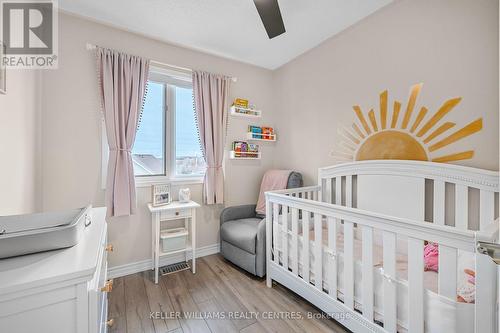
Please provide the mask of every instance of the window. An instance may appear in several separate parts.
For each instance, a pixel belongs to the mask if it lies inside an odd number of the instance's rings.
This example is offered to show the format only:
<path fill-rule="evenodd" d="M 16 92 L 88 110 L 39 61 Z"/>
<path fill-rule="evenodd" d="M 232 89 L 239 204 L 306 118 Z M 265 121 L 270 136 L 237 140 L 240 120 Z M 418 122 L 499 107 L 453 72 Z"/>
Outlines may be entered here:
<path fill-rule="evenodd" d="M 135 176 L 153 176 L 166 175 L 165 132 L 166 134 L 165 107 L 165 93 L 164 84 L 150 81 L 148 84 L 148 91 L 145 99 L 143 111 L 132 152 L 132 158 Z"/>
<path fill-rule="evenodd" d="M 200 146 L 193 105 L 191 76 L 176 72 L 168 71 L 163 69 L 151 68 L 148 85 L 148 91 L 145 97 L 144 107 L 132 152 L 133 167 L 137 185 L 150 184 L 155 182 L 177 180 L 190 180 L 200 181 L 205 174 L 206 166 Z M 103 157 L 103 166 L 107 159 L 108 149 Z"/>

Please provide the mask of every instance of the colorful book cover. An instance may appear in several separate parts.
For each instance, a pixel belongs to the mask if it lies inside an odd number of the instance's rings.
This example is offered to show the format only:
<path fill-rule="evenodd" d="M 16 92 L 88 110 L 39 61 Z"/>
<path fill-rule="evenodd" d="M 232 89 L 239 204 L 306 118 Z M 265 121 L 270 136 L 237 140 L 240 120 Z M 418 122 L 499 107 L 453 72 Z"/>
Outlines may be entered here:
<path fill-rule="evenodd" d="M 234 152 L 236 153 L 240 153 L 246 150 L 246 142 L 240 141 L 234 141 L 233 143 L 233 147 L 232 147 Z"/>
<path fill-rule="evenodd" d="M 262 129 L 263 139 L 272 140 L 273 138 L 273 128 L 271 127 L 262 127 Z"/>
<path fill-rule="evenodd" d="M 234 105 L 245 108 L 248 108 L 249 102 L 248 100 L 240 98 L 236 98 L 234 102 Z"/>
<path fill-rule="evenodd" d="M 259 134 L 262 134 L 262 128 L 257 126 L 254 126 L 250 125 L 249 128 L 249 132 L 253 133 L 252 134 L 252 138 L 260 139 L 262 135 Z"/>
<path fill-rule="evenodd" d="M 249 152 L 257 153 L 259 150 L 259 145 L 250 143 L 248 146 Z"/>
<path fill-rule="evenodd" d="M 245 141 L 233 141 L 232 146 L 232 150 L 234 151 L 235 157 L 248 157 L 257 158 L 259 154 L 254 154 L 259 152 L 259 145 L 257 144 L 249 143 Z"/>
<path fill-rule="evenodd" d="M 248 155 L 246 154 L 248 151 L 248 143 L 244 142 L 241 142 L 241 154 L 242 152 L 241 156 L 245 157 Z"/>

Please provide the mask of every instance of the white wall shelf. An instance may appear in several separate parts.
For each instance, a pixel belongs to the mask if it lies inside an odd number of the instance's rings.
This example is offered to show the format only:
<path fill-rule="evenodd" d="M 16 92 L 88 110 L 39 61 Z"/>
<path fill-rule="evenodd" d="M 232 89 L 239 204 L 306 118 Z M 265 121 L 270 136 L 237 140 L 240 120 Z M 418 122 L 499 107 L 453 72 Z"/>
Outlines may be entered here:
<path fill-rule="evenodd" d="M 240 152 L 230 151 L 230 155 L 229 157 L 230 159 L 239 160 L 260 160 L 261 158 L 261 152 Z"/>
<path fill-rule="evenodd" d="M 231 106 L 230 110 L 230 114 L 233 116 L 251 118 L 261 118 L 262 112 L 259 110 L 252 109 L 239 107 L 235 106 Z"/>
<path fill-rule="evenodd" d="M 274 142 L 278 139 L 277 138 L 276 134 L 265 134 L 259 133 L 247 132 L 247 140 L 249 141 L 253 141 Z M 266 139 L 262 137 L 267 136 L 272 138 L 270 139 Z M 255 136 L 259 136 L 257 138 L 253 137 Z"/>

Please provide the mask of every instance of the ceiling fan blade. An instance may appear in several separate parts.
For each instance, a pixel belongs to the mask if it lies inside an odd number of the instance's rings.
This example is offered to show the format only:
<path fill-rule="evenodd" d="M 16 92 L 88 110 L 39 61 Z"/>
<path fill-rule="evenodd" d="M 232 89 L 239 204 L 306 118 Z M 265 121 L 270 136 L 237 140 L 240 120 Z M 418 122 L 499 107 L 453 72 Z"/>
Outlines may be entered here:
<path fill-rule="evenodd" d="M 254 3 L 260 16 L 268 35 L 270 39 L 282 34 L 286 31 L 281 14 L 278 2 L 277 0 L 254 0 Z"/>

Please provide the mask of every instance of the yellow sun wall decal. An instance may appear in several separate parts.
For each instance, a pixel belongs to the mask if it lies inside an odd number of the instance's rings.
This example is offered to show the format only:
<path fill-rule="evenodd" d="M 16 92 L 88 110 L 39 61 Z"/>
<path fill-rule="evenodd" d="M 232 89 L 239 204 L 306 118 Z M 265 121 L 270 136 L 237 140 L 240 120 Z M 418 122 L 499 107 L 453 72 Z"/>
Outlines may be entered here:
<path fill-rule="evenodd" d="M 430 113 L 426 107 L 422 106 L 413 118 L 418 96 L 422 88 L 422 84 L 416 84 L 411 89 L 406 108 L 402 110 L 400 102 L 394 101 L 391 116 L 388 107 L 388 90 L 383 91 L 380 95 L 379 122 L 373 109 L 365 115 L 359 105 L 352 106 L 358 122 L 355 121 L 350 128 L 343 127 L 339 131 L 341 138 L 333 155 L 337 161 L 368 160 L 383 159 L 416 160 L 440 162 L 449 162 L 470 159 L 475 155 L 473 150 L 462 151 L 447 155 L 440 154 L 439 150 L 477 132 L 482 129 L 482 117 L 451 133 L 456 124 L 452 122 L 439 123 L 461 102 L 461 97 L 453 98 L 445 101 L 435 113 Z M 398 126 L 399 118 L 403 111 L 401 124 Z"/>

